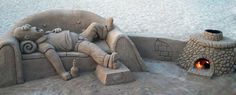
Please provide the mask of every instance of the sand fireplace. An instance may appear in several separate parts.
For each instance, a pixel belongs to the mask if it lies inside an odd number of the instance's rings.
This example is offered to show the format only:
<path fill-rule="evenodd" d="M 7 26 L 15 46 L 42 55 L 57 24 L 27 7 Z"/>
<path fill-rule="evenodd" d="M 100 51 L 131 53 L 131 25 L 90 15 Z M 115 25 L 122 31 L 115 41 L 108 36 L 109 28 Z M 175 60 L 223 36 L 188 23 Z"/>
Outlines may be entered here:
<path fill-rule="evenodd" d="M 191 36 L 186 45 L 179 59 L 179 63 L 178 64 L 189 72 L 195 74 L 210 77 L 214 76 L 218 76 L 234 72 L 235 58 L 234 60 L 235 56 L 234 49 L 236 45 L 236 41 L 226 37 L 223 37 L 223 33 L 221 31 L 208 29 L 203 32 L 203 34 L 196 34 L 192 36 Z"/>

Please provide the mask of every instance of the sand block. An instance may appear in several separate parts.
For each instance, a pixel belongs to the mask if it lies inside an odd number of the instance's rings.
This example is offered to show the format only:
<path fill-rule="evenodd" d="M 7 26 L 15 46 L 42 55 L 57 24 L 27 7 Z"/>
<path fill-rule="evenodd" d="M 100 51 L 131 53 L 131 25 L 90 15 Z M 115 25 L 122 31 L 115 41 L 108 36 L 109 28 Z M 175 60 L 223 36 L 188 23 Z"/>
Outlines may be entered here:
<path fill-rule="evenodd" d="M 123 64 L 117 69 L 111 69 L 103 67 L 104 66 L 97 65 L 96 70 L 96 74 L 99 80 L 105 85 L 112 85 L 124 83 L 131 82 L 135 80 L 133 75 L 129 69 L 124 65 Z"/>

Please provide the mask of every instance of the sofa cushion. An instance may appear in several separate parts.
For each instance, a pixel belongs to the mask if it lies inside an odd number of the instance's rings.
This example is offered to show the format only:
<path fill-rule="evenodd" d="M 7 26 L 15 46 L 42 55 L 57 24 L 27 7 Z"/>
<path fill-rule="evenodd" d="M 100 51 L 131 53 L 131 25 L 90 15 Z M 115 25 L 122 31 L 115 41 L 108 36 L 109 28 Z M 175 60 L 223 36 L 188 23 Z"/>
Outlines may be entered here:
<path fill-rule="evenodd" d="M 77 57 L 83 58 L 88 57 L 88 55 L 83 53 L 77 52 L 71 51 L 73 52 L 58 52 L 58 55 L 61 57 L 67 57 L 65 56 L 70 57 L 74 57 L 72 56 Z M 32 59 L 44 58 L 45 57 L 42 53 L 38 52 L 34 53 L 28 54 L 22 54 L 22 58 L 23 60 Z M 108 53 L 111 53 L 111 51 L 106 42 L 107 41 L 102 40 L 100 41 L 93 42 L 100 47 L 100 48 Z"/>
<path fill-rule="evenodd" d="M 58 55 L 61 57 L 74 57 L 72 56 L 76 57 L 85 58 L 89 56 L 83 53 L 75 52 L 58 52 Z M 23 60 L 35 59 L 44 58 L 45 57 L 42 53 L 38 52 L 30 54 L 23 54 L 22 57 Z"/>

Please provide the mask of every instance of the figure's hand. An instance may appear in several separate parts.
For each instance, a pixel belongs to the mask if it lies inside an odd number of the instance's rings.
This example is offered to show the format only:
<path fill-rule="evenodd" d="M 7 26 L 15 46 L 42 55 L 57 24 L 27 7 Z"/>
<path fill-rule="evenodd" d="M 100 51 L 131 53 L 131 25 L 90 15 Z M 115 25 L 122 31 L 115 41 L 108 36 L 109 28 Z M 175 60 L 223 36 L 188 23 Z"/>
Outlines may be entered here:
<path fill-rule="evenodd" d="M 60 28 L 56 28 L 53 30 L 51 30 L 55 33 L 63 32 L 62 31 L 62 29 Z"/>
<path fill-rule="evenodd" d="M 59 75 L 63 78 L 62 79 L 66 81 L 71 79 L 72 77 L 69 72 L 65 72 Z"/>
<path fill-rule="evenodd" d="M 26 31 L 30 29 L 31 27 L 31 25 L 30 24 L 26 24 L 22 26 L 21 29 Z"/>

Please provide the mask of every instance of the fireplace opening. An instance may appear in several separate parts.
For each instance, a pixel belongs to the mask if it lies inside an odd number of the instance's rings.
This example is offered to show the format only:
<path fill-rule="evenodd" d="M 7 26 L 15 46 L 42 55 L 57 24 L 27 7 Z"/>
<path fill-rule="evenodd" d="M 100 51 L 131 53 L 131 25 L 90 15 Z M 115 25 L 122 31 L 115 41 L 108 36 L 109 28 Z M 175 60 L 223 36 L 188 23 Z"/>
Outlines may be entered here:
<path fill-rule="evenodd" d="M 194 66 L 195 68 L 200 70 L 201 69 L 210 69 L 210 61 L 204 58 L 202 58 L 198 59 L 196 62 L 195 60 Z"/>
<path fill-rule="evenodd" d="M 205 31 L 210 33 L 217 34 L 222 33 L 222 32 L 218 30 L 206 29 Z"/>

